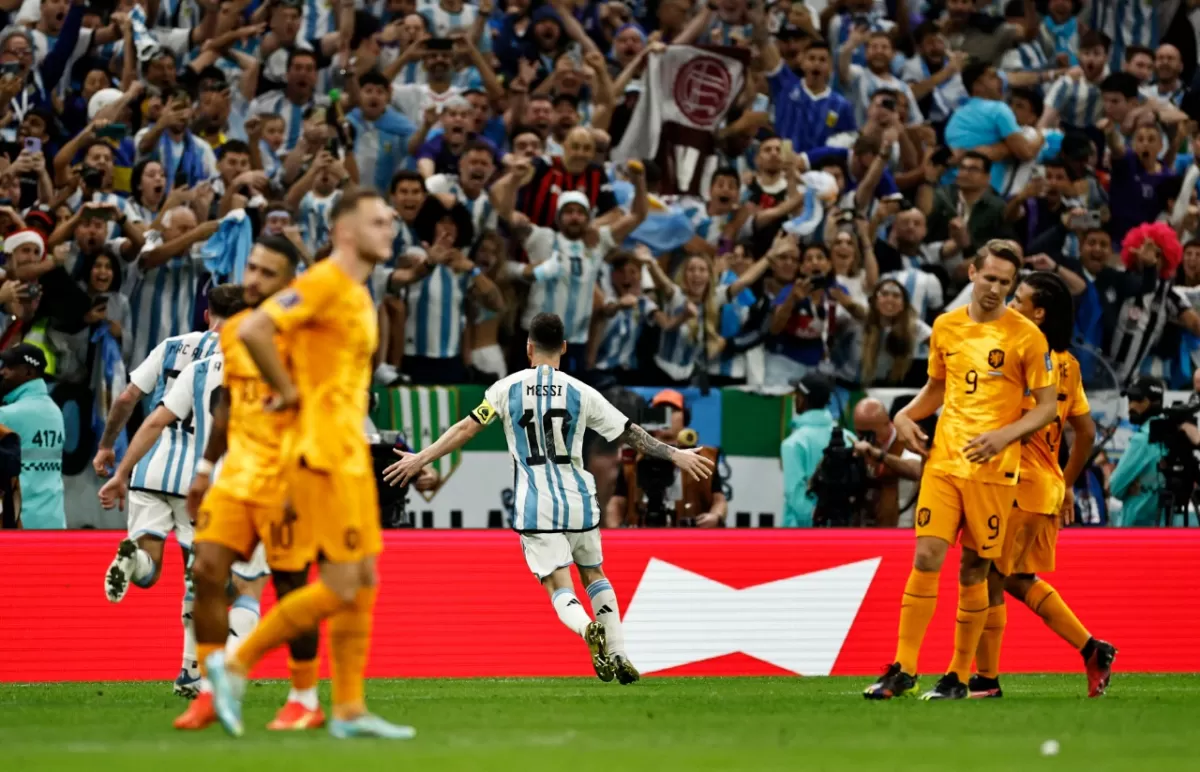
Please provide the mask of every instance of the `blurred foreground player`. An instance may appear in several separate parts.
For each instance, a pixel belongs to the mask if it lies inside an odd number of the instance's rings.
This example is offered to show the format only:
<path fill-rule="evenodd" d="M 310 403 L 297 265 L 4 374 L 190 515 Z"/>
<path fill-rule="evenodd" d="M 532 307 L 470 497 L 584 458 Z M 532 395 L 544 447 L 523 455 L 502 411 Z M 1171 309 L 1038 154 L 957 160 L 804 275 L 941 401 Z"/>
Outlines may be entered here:
<path fill-rule="evenodd" d="M 590 387 L 557 369 L 568 345 L 562 320 L 554 314 L 540 313 L 531 320 L 526 352 L 532 367 L 493 383 L 478 406 L 431 445 L 415 455 L 396 451 L 402 459 L 385 469 L 385 480 L 394 485 L 414 480 L 425 466 L 460 448 L 498 417 L 517 467 L 514 528 L 519 532 L 527 565 L 546 590 L 561 621 L 588 644 L 596 674 L 603 682 L 617 678 L 623 685 L 638 681 L 639 674 L 626 655 L 616 596 L 603 572 L 599 529 L 601 521 L 593 477 L 582 465 L 584 430 L 593 429 L 609 442 L 623 441 L 646 456 L 667 460 L 697 480 L 707 479 L 715 468 L 710 460 L 694 452 L 677 449 L 656 440 Z M 594 622 L 575 595 L 570 570 L 574 562 L 593 605 Z"/>
<path fill-rule="evenodd" d="M 207 675 L 206 657 L 221 648 L 221 631 L 226 624 L 223 598 L 225 577 L 238 557 L 263 551 L 279 598 L 305 585 L 310 558 L 307 544 L 299 547 L 285 503 L 286 497 L 280 443 L 285 427 L 294 416 L 265 410 L 270 391 L 237 336 L 250 310 L 231 318 L 221 331 L 222 386 L 206 404 L 210 407 L 208 436 L 188 494 L 188 510 L 196 522 L 195 560 L 192 569 L 195 592 L 194 622 L 202 671 Z M 267 728 L 281 730 L 316 728 L 325 722 L 317 700 L 317 636 L 314 632 L 294 637 L 288 662 L 292 686 L 287 702 Z M 243 301 L 251 310 L 292 281 L 300 257 L 296 248 L 286 238 L 265 236 L 254 245 L 243 276 Z M 200 730 L 216 722 L 210 686 L 205 678 L 198 699 L 173 723 L 177 729 Z M 219 479 L 211 483 L 221 462 Z"/>
<path fill-rule="evenodd" d="M 919 650 L 936 605 L 939 574 L 947 553 L 961 533 L 962 545 L 954 654 L 947 672 L 922 699 L 966 699 L 967 681 L 988 613 L 988 575 L 992 560 L 1001 555 L 1006 521 L 1013 504 L 1021 454 L 1019 440 L 1053 421 L 1056 395 L 1053 367 L 1045 337 L 1035 324 L 1004 305 L 1024 262 L 1020 247 L 1012 241 L 991 240 L 981 249 L 968 271 L 973 286 L 969 305 L 937 317 L 931 338 L 927 385 L 896 415 L 895 428 L 905 444 L 928 459 L 923 471 L 916 521 L 917 543 L 912 570 L 902 598 L 896 662 L 863 693 L 867 699 L 887 699 L 916 692 Z M 932 451 L 926 451 L 927 437 L 916 423 L 935 413 L 942 407 Z M 1036 403 L 1026 412 L 1022 406 L 1027 391 Z"/>
<path fill-rule="evenodd" d="M 1117 651 L 1111 644 L 1093 638 L 1054 588 L 1037 576 L 1054 570 L 1058 528 L 1071 522 L 1074 512 L 1073 484 L 1089 460 L 1096 432 L 1087 397 L 1084 392 L 1079 364 L 1069 351 L 1074 327 L 1073 301 L 1065 282 L 1055 274 L 1039 271 L 1024 278 L 1009 306 L 1039 326 L 1046 336 L 1057 375 L 1056 419 L 1023 442 L 1016 502 L 1010 514 L 1001 556 L 994 562 L 988 581 L 990 607 L 987 622 L 976 653 L 978 673 L 972 676 L 968 686 L 971 698 L 994 698 L 1003 696 L 998 679 L 1000 646 L 1007 620 L 1004 592 L 1025 603 L 1047 626 L 1082 654 L 1088 678 L 1088 695 L 1094 697 L 1104 694 L 1111 677 L 1111 667 Z M 1067 425 L 1073 430 L 1074 436 L 1065 470 L 1059 466 L 1059 447 Z"/>
<path fill-rule="evenodd" d="M 333 682 L 333 703 L 329 731 L 335 738 L 366 737 L 409 739 L 416 733 L 411 727 L 394 725 L 366 711 L 363 684 L 376 595 L 376 560 L 383 547 L 377 491 L 365 431 L 373 357 L 378 345 L 377 313 L 364 283 L 376 265 L 391 259 L 395 213 L 375 191 L 362 189 L 347 191 L 332 209 L 332 253 L 247 317 L 237 333 L 273 393 L 272 409 L 297 414 L 285 427 L 283 441 L 287 494 L 296 516 L 281 525 L 293 550 L 321 559 L 319 580 L 282 598 L 238 650 L 227 657 L 220 650 L 207 657 L 216 714 L 224 727 L 233 737 L 243 734 L 242 701 L 248 674 L 267 652 L 328 620 Z M 287 364 L 276 338 L 283 338 Z"/>

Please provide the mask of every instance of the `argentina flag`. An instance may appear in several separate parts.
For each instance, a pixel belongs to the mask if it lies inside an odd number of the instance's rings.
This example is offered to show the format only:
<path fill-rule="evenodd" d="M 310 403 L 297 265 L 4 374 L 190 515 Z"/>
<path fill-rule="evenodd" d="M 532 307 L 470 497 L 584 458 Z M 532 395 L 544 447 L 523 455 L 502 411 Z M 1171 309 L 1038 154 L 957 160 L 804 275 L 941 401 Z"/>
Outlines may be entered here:
<path fill-rule="evenodd" d="M 682 247 L 695 235 L 695 229 L 691 221 L 680 208 L 668 205 L 653 195 L 648 195 L 649 212 L 646 218 L 626 239 L 622 246 L 626 248 L 631 248 L 639 244 L 645 245 L 656 255 L 673 251 Z M 623 181 L 617 181 L 613 183 L 613 191 L 618 203 L 624 210 L 628 211 L 633 197 L 633 184 Z"/>

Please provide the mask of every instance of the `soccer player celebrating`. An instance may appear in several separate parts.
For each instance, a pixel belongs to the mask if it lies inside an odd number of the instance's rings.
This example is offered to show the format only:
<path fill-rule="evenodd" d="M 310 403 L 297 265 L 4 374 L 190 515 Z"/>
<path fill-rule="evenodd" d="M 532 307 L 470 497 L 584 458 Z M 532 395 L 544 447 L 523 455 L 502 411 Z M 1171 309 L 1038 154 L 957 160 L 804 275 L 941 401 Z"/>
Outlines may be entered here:
<path fill-rule="evenodd" d="M 132 584 L 144 590 L 154 586 L 160 577 L 165 539 L 173 530 L 184 552 L 184 564 L 188 564 L 193 543 L 193 527 L 185 507 L 186 482 L 195 466 L 194 434 L 192 428 L 177 422 L 168 425 L 160 437 L 131 470 L 129 478 L 121 483 L 120 500 L 128 499 L 128 536 L 119 543 L 116 555 L 104 574 L 105 595 L 111 603 L 121 602 Z M 190 363 L 210 356 L 217 350 L 218 331 L 225 319 L 241 309 L 241 290 L 234 285 L 213 287 L 208 294 L 208 331 L 187 333 L 166 339 L 130 374 L 128 385 L 112 406 L 92 465 L 99 476 L 108 477 L 116 465 L 114 445 L 139 401 L 150 394 L 150 404 L 157 406 L 178 375 Z M 176 694 L 190 698 L 197 694 L 200 673 L 192 625 L 193 595 L 186 576 L 181 618 L 184 628 L 183 663 L 174 688 Z M 110 508 L 118 502 L 115 494 L 101 503 Z M 257 617 L 244 619 L 249 625 L 240 632 L 248 633 Z M 219 637 L 222 645 L 230 629 L 226 626 Z M 108 493 L 118 493 L 114 486 Z"/>
<path fill-rule="evenodd" d="M 296 537 L 291 514 L 285 508 L 286 491 L 280 442 L 292 414 L 268 412 L 265 405 L 269 390 L 237 336 L 249 310 L 230 319 L 222 328 L 220 347 L 223 386 L 205 401 L 208 436 L 188 494 L 188 510 L 196 523 L 195 556 L 192 571 L 195 593 L 194 621 L 201 672 L 207 676 L 207 655 L 222 648 L 223 630 L 226 626 L 225 580 L 238 557 L 265 552 L 278 598 L 304 586 L 311 557 L 309 540 Z M 292 638 L 288 663 L 292 686 L 288 700 L 267 728 L 275 730 L 295 730 L 319 727 L 325 722 L 317 698 L 317 636 L 315 631 Z M 292 281 L 301 255 L 287 238 L 264 236 L 252 248 L 243 277 L 244 305 L 254 308 Z M 203 679 L 198 698 L 173 722 L 176 729 L 201 730 L 216 721 L 210 685 Z M 209 490 L 216 464 L 223 459 L 220 478 Z"/>
<path fill-rule="evenodd" d="M 990 610 L 976 654 L 978 672 L 968 683 L 971 698 L 1003 696 L 998 679 L 1000 646 L 1006 622 L 1005 592 L 1026 604 L 1048 627 L 1083 654 L 1090 698 L 1104 694 L 1111 676 L 1111 667 L 1117 651 L 1110 643 L 1093 638 L 1053 587 L 1036 575 L 1054 570 L 1056 539 L 1060 521 L 1068 525 L 1074 516 L 1073 484 L 1090 457 L 1096 431 L 1081 379 L 1080 365 L 1068 351 L 1073 333 L 1074 315 L 1071 294 L 1062 279 L 1049 272 L 1037 272 L 1024 277 L 1009 307 L 1036 324 L 1046 335 L 1057 377 L 1057 409 L 1054 421 L 1022 443 L 1016 503 L 1009 516 L 1001 556 L 996 559 L 988 579 Z M 1059 466 L 1059 447 L 1067 424 L 1075 432 L 1065 470 Z"/>
<path fill-rule="evenodd" d="M 929 380 L 915 398 L 896 415 L 895 426 L 900 439 L 927 459 L 921 483 L 916 521 L 917 543 L 912 571 L 906 585 L 901 608 L 896 660 L 881 678 L 863 692 L 868 699 L 887 699 L 916 692 L 918 653 L 936 604 L 939 574 L 948 548 L 963 534 L 954 653 L 947 673 L 922 699 L 966 699 L 967 678 L 988 614 L 987 578 L 992 560 L 1000 556 L 1007 517 L 1012 507 L 1021 454 L 1017 441 L 1053 421 L 1055 409 L 1055 375 L 1045 337 L 1034 323 L 1004 305 L 1023 263 L 1021 248 L 1012 241 L 990 240 L 980 251 L 968 271 L 973 284 L 970 304 L 936 319 L 930 343 Z M 942 408 L 932 450 L 917 423 Z M 1022 399 L 1028 390 L 1035 404 L 1025 412 Z"/>
<path fill-rule="evenodd" d="M 508 376 L 489 387 L 481 404 L 428 447 L 415 455 L 396 451 L 402 459 L 385 469 L 385 479 L 394 486 L 414 480 L 425 466 L 460 448 L 498 417 L 518 469 L 513 526 L 519 533 L 527 565 L 548 593 L 560 620 L 588 643 L 596 675 L 606 683 L 616 677 L 623 685 L 637 681 L 640 675 L 626 656 L 616 596 L 603 572 L 599 529 L 601 521 L 593 476 L 583 467 L 583 431 L 591 428 L 610 442 L 623 441 L 646 456 L 667 460 L 697 480 L 707 479 L 713 471 L 713 462 L 693 452 L 676 449 L 654 439 L 590 387 L 558 370 L 567 345 L 562 319 L 551 313 L 540 313 L 531 321 L 526 352 L 532 367 Z M 596 622 L 590 618 L 575 595 L 569 568 L 574 562 L 590 598 Z"/>
<path fill-rule="evenodd" d="M 322 558 L 319 580 L 282 598 L 248 639 L 230 656 L 219 650 L 206 657 L 215 711 L 220 722 L 233 737 L 243 734 L 242 701 L 247 675 L 266 653 L 329 618 L 333 682 L 333 709 L 328 731 L 337 739 L 365 736 L 406 740 L 416 733 L 411 727 L 393 725 L 367 712 L 364 697 L 364 676 L 376 594 L 376 559 L 383 546 L 373 466 L 364 430 L 373 358 L 378 342 L 377 314 L 364 284 L 376 265 L 391 260 L 394 212 L 376 191 L 359 189 L 346 192 L 332 211 L 332 255 L 306 271 L 287 288 L 253 311 L 239 327 L 238 335 L 272 391 L 271 404 L 275 410 L 297 412 L 284 430 L 284 474 L 294 517 L 281 522 L 277 542 Z M 286 340 L 287 365 L 276 341 L 277 335 Z"/>

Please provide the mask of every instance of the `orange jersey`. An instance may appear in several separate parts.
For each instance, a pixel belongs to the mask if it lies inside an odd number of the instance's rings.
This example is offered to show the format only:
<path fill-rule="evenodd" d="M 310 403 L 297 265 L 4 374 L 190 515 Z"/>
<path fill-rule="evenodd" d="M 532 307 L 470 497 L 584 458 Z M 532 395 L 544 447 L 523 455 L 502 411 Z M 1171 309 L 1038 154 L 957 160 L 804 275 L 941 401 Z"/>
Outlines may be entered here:
<path fill-rule="evenodd" d="M 1058 458 L 1064 427 L 1070 418 L 1090 413 L 1090 406 L 1083 388 L 1079 364 L 1069 352 L 1052 352 L 1051 356 L 1057 375 L 1057 399 L 1055 421 L 1031 435 L 1021 447 L 1020 481 L 1017 498 L 1019 507 L 1030 512 L 1045 514 L 1057 513 L 1065 492 L 1065 482 Z M 1032 397 L 1026 397 L 1025 409 L 1032 409 L 1034 402 Z"/>
<path fill-rule="evenodd" d="M 238 330 L 251 311 L 243 311 L 226 321 L 220 332 L 220 345 L 224 359 L 224 386 L 229 393 L 230 407 L 227 450 L 215 484 L 240 500 L 266 500 L 276 497 L 282 498 L 286 488 L 282 478 L 284 467 L 280 444 L 287 426 L 295 421 L 295 413 L 274 413 L 266 410 L 265 406 L 271 391 L 242 342 L 238 338 Z"/>
<path fill-rule="evenodd" d="M 261 305 L 286 340 L 290 358 L 290 369 L 300 396 L 299 417 L 285 441 L 288 459 L 322 472 L 334 471 L 371 476 L 373 469 L 364 429 L 368 410 L 373 357 L 378 341 L 377 316 L 375 307 L 363 283 L 355 280 L 330 259 L 313 266 L 294 280 L 290 286 Z"/>
<path fill-rule="evenodd" d="M 1014 443 L 984 464 L 971 463 L 966 457 L 964 447 L 978 435 L 1002 428 L 1020 419 L 1026 393 L 1055 384 L 1055 373 L 1045 337 L 1035 324 L 1009 308 L 995 321 L 980 324 L 969 317 L 967 306 L 937 317 L 930 342 L 929 378 L 945 380 L 944 403 L 926 470 L 979 481 L 1015 485 L 1021 458 L 1020 444 Z"/>

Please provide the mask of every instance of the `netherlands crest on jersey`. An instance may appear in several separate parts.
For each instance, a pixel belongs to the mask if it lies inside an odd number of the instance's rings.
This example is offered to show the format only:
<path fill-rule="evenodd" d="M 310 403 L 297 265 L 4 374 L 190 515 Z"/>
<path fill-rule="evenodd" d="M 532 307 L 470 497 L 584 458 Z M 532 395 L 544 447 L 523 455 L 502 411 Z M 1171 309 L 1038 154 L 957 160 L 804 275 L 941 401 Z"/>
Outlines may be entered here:
<path fill-rule="evenodd" d="M 378 428 L 402 431 L 413 452 L 419 452 L 431 445 L 462 417 L 460 396 L 457 387 L 401 387 L 392 389 L 381 395 L 380 405 L 373 417 Z M 440 459 L 432 465 L 439 476 L 435 488 L 419 493 L 427 501 L 431 501 L 462 461 L 461 451 L 456 451 Z"/>
<path fill-rule="evenodd" d="M 1005 358 L 1005 354 L 1003 350 L 999 349 L 992 349 L 988 354 L 987 361 L 990 368 L 997 369 L 1003 366 Z"/>

